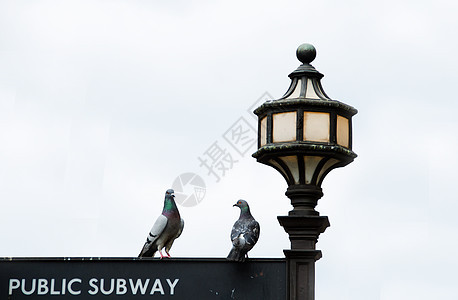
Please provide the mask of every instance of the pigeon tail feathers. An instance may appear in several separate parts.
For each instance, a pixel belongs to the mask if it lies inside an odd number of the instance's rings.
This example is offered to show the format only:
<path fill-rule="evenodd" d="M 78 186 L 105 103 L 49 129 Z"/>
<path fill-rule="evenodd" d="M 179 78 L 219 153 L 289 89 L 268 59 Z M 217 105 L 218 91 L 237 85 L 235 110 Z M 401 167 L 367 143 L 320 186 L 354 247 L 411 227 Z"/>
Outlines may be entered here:
<path fill-rule="evenodd" d="M 228 256 L 227 255 L 227 260 L 240 262 L 244 262 L 245 260 L 246 253 L 243 253 L 242 249 L 234 247 L 233 247 L 230 252 Z"/>

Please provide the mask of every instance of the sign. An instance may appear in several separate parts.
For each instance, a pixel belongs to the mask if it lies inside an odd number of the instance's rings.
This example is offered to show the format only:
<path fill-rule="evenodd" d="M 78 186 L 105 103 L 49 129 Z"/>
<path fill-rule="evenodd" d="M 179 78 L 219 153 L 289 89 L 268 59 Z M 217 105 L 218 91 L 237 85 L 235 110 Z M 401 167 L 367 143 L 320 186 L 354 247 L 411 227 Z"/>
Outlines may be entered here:
<path fill-rule="evenodd" d="M 224 259 L 194 259 L 186 258 L 172 259 L 134 258 L 0 258 L 0 299 L 54 299 L 58 300 L 71 299 L 181 299 L 185 300 L 194 299 L 245 299 L 249 300 L 258 299 L 286 299 L 286 261 L 282 259 L 250 259 L 243 263 L 231 262 Z"/>

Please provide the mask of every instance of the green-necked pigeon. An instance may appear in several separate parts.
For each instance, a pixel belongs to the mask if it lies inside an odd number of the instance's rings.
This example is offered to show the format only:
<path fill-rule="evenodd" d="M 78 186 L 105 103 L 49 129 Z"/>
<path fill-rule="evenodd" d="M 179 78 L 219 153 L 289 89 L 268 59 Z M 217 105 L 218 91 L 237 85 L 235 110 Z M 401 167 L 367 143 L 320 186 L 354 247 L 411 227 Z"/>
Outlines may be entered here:
<path fill-rule="evenodd" d="M 148 236 L 145 244 L 138 257 L 153 257 L 158 250 L 162 260 L 163 256 L 164 257 L 161 251 L 164 247 L 167 257 L 170 257 L 169 251 L 175 239 L 181 235 L 184 226 L 184 222 L 181 218 L 178 209 L 174 200 L 174 189 L 168 189 L 165 194 L 164 207 L 161 215 L 157 219 L 152 228 Z"/>
<path fill-rule="evenodd" d="M 234 224 L 232 228 L 231 234 L 231 238 L 233 246 L 227 258 L 228 260 L 235 261 L 243 262 L 248 256 L 248 251 L 251 250 L 256 243 L 259 237 L 260 231 L 260 227 L 258 222 L 252 216 L 247 202 L 243 200 L 239 200 L 236 204 L 232 205 L 240 208 L 240 215 L 238 220 Z"/>

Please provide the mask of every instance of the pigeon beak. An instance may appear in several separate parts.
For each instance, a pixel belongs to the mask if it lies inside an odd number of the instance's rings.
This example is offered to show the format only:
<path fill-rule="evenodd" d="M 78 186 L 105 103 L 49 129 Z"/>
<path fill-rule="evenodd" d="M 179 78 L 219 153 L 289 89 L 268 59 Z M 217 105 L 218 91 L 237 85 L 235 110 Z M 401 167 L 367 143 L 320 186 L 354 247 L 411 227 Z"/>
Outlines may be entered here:
<path fill-rule="evenodd" d="M 237 206 L 239 205 L 235 204 L 234 203 L 233 207 L 237 207 L 235 206 L 239 207 Z"/>

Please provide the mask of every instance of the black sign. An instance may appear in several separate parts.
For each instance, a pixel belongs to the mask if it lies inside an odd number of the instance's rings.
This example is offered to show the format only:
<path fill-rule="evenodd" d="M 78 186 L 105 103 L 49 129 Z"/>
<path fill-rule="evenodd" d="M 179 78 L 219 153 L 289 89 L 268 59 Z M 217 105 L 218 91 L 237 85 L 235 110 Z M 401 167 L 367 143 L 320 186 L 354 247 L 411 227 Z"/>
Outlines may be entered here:
<path fill-rule="evenodd" d="M 147 258 L 4 258 L 0 260 L 0 299 L 145 299 L 173 299 L 177 300 L 202 299 L 246 299 L 250 300 L 263 299 L 286 299 L 286 263 L 284 259 L 250 259 L 243 263 L 231 262 L 221 259 L 190 259 L 186 258 L 162 260 Z"/>

